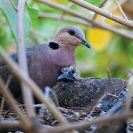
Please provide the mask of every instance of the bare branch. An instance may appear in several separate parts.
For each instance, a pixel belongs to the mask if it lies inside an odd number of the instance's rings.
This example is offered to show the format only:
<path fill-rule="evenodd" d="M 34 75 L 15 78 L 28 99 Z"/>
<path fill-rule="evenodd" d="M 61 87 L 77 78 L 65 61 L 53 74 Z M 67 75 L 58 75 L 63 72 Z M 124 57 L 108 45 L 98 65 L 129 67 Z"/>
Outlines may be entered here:
<path fill-rule="evenodd" d="M 118 7 L 117 5 L 113 5 L 115 6 L 111 6 L 113 7 L 108 10 L 111 12 L 115 11 Z M 119 3 L 121 5 L 122 5 L 128 1 L 126 0 L 120 0 Z"/>
<path fill-rule="evenodd" d="M 98 105 L 103 99 L 104 97 L 105 99 L 106 94 L 106 92 L 98 101 L 94 107 L 93 105 L 93 107 L 88 116 L 88 117 L 91 116 L 94 111 Z M 87 108 L 84 110 L 87 111 Z"/>
<path fill-rule="evenodd" d="M 109 12 L 103 10 L 97 7 L 92 5 L 93 4 L 89 4 L 88 2 L 76 0 L 70 0 L 70 1 L 75 3 L 87 9 L 97 13 L 98 14 L 99 14 L 112 20 L 119 23 L 128 27 L 133 28 L 133 22 L 129 20 L 126 20 L 120 17 Z"/>
<path fill-rule="evenodd" d="M 4 106 L 4 102 L 5 100 L 3 96 L 1 103 L 0 112 L 0 117 L 1 119 L 1 114 Z M 6 85 L 5 85 L 4 89 L 7 89 L 11 80 L 11 76 L 10 76 L 7 81 Z"/>
<path fill-rule="evenodd" d="M 25 48 L 24 45 L 25 47 L 24 42 L 24 35 L 23 22 L 24 12 L 25 0 L 19 0 L 18 3 L 17 19 L 17 27 L 18 43 L 18 56 L 20 68 L 22 70 L 24 70 L 25 76 L 28 77 L 29 77 L 28 72 L 27 61 Z M 21 80 L 22 91 L 24 103 L 26 103 L 26 107 L 28 115 L 30 118 L 34 118 L 35 116 L 35 112 L 33 106 L 32 108 L 33 102 L 33 96 L 31 90 L 27 87 L 29 86 L 25 85 Z"/>
<path fill-rule="evenodd" d="M 5 84 L 3 80 L 2 80 L 0 76 L 0 88 L 2 91 L 4 95 L 4 96 L 8 101 L 8 103 L 11 107 L 16 113 L 19 117 L 19 118 L 23 123 L 25 126 L 26 127 L 30 127 L 31 125 L 26 117 L 22 114 L 20 110 L 14 102 L 14 99 L 10 91 L 8 89 L 7 91 L 7 87 L 5 90 Z"/>
<path fill-rule="evenodd" d="M 18 129 L 22 128 L 22 123 L 20 121 L 16 121 L 15 119 L 15 121 L 11 120 L 1 120 L 0 123 L 0 130 L 1 128 L 12 129 Z"/>
<path fill-rule="evenodd" d="M 89 27 L 93 26 L 90 24 L 86 21 L 82 19 L 75 17 L 67 16 L 65 16 L 61 19 L 63 20 L 77 23 L 89 26 Z M 59 14 L 49 13 L 45 13 L 41 12 L 39 16 L 39 18 L 48 18 L 55 19 L 59 19 L 60 15 Z"/>
<path fill-rule="evenodd" d="M 106 94 L 108 93 L 108 89 L 110 82 L 110 76 L 111 78 L 110 73 L 108 66 L 106 69 L 108 77 L 108 83 L 106 89 L 107 87 L 106 91 L 107 89 Z"/>
<path fill-rule="evenodd" d="M 13 0 L 10 0 L 11 4 L 15 11 L 18 11 L 17 7 L 15 6 Z"/>
<path fill-rule="evenodd" d="M 120 29 L 119 27 L 119 29 L 112 26 L 106 25 L 108 24 L 103 24 L 92 20 L 77 12 L 71 9 L 69 9 L 64 6 L 60 4 L 58 4 L 45 0 L 35 0 L 37 1 L 48 5 L 54 8 L 55 8 L 65 11 L 65 12 L 73 15 L 83 19 L 87 21 L 87 23 L 91 24 L 91 26 L 101 28 L 112 32 L 120 35 L 129 39 L 133 40 L 133 32 L 132 32 L 128 30 Z"/>
<path fill-rule="evenodd" d="M 102 0 L 99 5 L 99 8 L 102 8 L 106 2 L 108 0 Z M 97 13 L 95 13 L 92 19 L 93 20 L 95 20 L 96 16 L 97 18 Z"/>
<path fill-rule="evenodd" d="M 119 10 L 124 18 L 127 20 L 129 19 L 126 17 L 126 16 L 119 3 L 117 0 L 115 0 Z"/>
<path fill-rule="evenodd" d="M 66 14 L 64 10 L 63 12 L 58 19 L 56 25 L 55 23 L 55 27 L 52 34 L 50 38 L 52 38 L 58 26 L 64 17 L 65 13 Z M 74 4 L 72 3 L 70 3 L 66 6 L 69 8 Z"/>
<path fill-rule="evenodd" d="M 48 41 L 49 39 L 43 35 L 38 31 L 37 30 L 32 28 L 30 31 L 35 34 L 39 36 L 45 40 Z"/>

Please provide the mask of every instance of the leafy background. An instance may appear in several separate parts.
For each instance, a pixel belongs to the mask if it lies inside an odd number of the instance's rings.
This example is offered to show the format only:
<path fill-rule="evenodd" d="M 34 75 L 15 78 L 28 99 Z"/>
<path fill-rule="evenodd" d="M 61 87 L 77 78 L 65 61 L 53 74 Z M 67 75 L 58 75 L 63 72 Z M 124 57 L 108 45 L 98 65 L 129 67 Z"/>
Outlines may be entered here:
<path fill-rule="evenodd" d="M 91 44 L 92 48 L 88 49 L 81 45 L 76 50 L 76 58 L 77 66 L 79 70 L 82 77 L 99 77 L 103 78 L 108 77 L 106 69 L 108 67 L 110 71 L 111 77 L 116 77 L 126 79 L 128 78 L 129 69 L 133 67 L 133 41 L 120 36 L 108 31 L 103 30 L 103 29 L 87 27 L 87 26 L 73 22 L 62 20 L 57 26 L 57 19 L 52 19 L 48 17 L 43 18 L 38 15 L 41 13 L 50 13 L 54 15 L 62 15 L 62 11 L 38 2 L 29 0 L 25 7 L 25 22 L 24 26 L 25 32 L 25 43 L 26 47 L 32 46 L 38 44 L 44 44 L 48 42 L 52 36 L 56 34 L 59 29 L 65 26 L 69 25 L 73 25 L 81 27 L 85 32 L 87 41 Z M 1 14 L 0 21 L 1 21 L 0 26 L 0 44 L 6 49 L 8 53 L 10 53 L 17 50 L 16 31 L 16 13 L 11 5 L 9 0 L 0 0 L 0 10 L 1 8 L 0 16 Z M 73 4 L 71 8 L 72 9 L 83 14 L 84 16 L 88 17 L 92 17 L 93 13 L 77 5 Z M 58 0 L 51 0 L 49 1 L 54 2 L 57 4 L 61 4 L 67 6 L 70 2 L 66 0 L 62 1 Z M 113 26 L 119 27 L 124 27 L 106 18 L 106 23 Z M 96 6 L 98 6 L 101 0 L 85 0 L 88 2 Z M 97 22 L 101 20 L 101 16 L 97 16 L 96 18 Z M 118 15 L 120 14 L 117 8 L 114 13 Z M 18 1 L 13 0 L 16 6 Z M 131 6 L 127 9 L 132 9 L 132 4 Z M 66 14 L 63 16 L 72 16 L 67 14 Z M 113 8 L 113 4 L 112 6 L 109 8 Z M 124 28 L 129 29 L 125 27 Z"/>

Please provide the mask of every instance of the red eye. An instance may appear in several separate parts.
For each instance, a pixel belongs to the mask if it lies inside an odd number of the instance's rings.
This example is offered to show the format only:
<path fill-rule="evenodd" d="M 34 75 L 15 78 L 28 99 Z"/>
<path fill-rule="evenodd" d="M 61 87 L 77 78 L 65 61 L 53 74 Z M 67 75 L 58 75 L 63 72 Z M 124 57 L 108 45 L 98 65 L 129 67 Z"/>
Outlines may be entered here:
<path fill-rule="evenodd" d="M 75 31 L 72 29 L 71 29 L 67 32 L 71 35 L 75 35 Z"/>

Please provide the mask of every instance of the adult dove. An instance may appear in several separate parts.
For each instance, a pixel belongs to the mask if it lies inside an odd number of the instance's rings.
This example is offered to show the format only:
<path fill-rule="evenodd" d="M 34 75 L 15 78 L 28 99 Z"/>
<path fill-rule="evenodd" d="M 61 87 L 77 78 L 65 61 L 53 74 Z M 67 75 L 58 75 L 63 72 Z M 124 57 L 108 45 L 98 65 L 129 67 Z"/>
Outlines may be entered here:
<path fill-rule="evenodd" d="M 83 44 L 87 47 L 90 48 L 89 42 L 88 44 L 87 42 L 83 31 L 81 28 L 74 26 L 68 26 L 63 28 L 62 28 L 48 44 L 42 44 L 33 46 L 26 49 L 27 61 L 29 73 L 30 76 L 39 87 L 43 90 L 44 90 L 45 86 L 53 86 L 56 82 L 58 77 L 61 73 L 61 69 L 68 66 L 76 66 L 75 59 L 75 50 L 78 45 Z M 0 74 L 3 79 L 4 79 L 5 83 L 11 74 L 13 76 L 9 86 L 10 91 L 11 91 L 15 98 L 17 98 L 21 96 L 21 89 L 19 80 L 14 76 L 8 67 L 3 61 L 1 58 L 0 63 Z M 18 52 L 15 52 L 8 55 L 13 58 L 14 61 L 18 62 Z"/>

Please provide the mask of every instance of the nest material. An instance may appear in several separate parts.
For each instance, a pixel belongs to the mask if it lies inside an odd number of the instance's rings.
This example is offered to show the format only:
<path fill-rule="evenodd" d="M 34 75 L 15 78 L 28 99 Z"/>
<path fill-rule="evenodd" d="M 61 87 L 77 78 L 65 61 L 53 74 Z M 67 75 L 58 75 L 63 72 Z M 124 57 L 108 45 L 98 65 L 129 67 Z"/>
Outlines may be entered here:
<path fill-rule="evenodd" d="M 80 79 L 73 81 L 75 82 L 65 81 L 61 81 L 57 82 L 53 89 L 55 92 L 57 96 L 59 104 L 58 108 L 63 115 L 67 118 L 69 122 L 77 122 L 86 121 L 84 120 L 90 121 L 96 119 L 97 119 L 102 116 L 103 117 L 110 116 L 110 118 L 113 114 L 117 114 L 123 112 L 124 108 L 125 101 L 128 94 L 125 89 L 127 84 L 127 82 L 126 81 L 115 78 L 108 79 L 92 78 L 88 78 L 84 79 Z M 109 123 L 102 125 L 92 125 L 85 129 L 80 129 L 79 132 L 84 133 L 92 133 L 90 132 L 97 133 L 117 133 L 121 132 L 122 133 L 126 133 L 126 128 L 127 126 L 126 121 L 117 121 L 119 122 L 114 122 L 110 125 Z M 38 113 L 37 113 L 36 117 L 40 122 L 41 123 L 50 126 L 56 126 L 58 125 L 58 121 L 43 104 L 39 104 L 36 109 Z M 11 108 L 10 110 L 6 111 L 3 110 L 2 113 L 3 118 L 1 119 L 12 120 L 19 120 L 19 119 L 13 111 Z M 21 129 L 17 129 L 13 130 L 9 129 L 1 129 L 0 132 L 1 133 L 12 131 L 16 132 L 17 131 L 22 132 Z M 19 105 L 22 111 L 26 116 L 26 110 L 23 108 L 26 106 L 21 106 Z M 54 96 L 51 95 L 51 99 L 54 99 Z"/>

